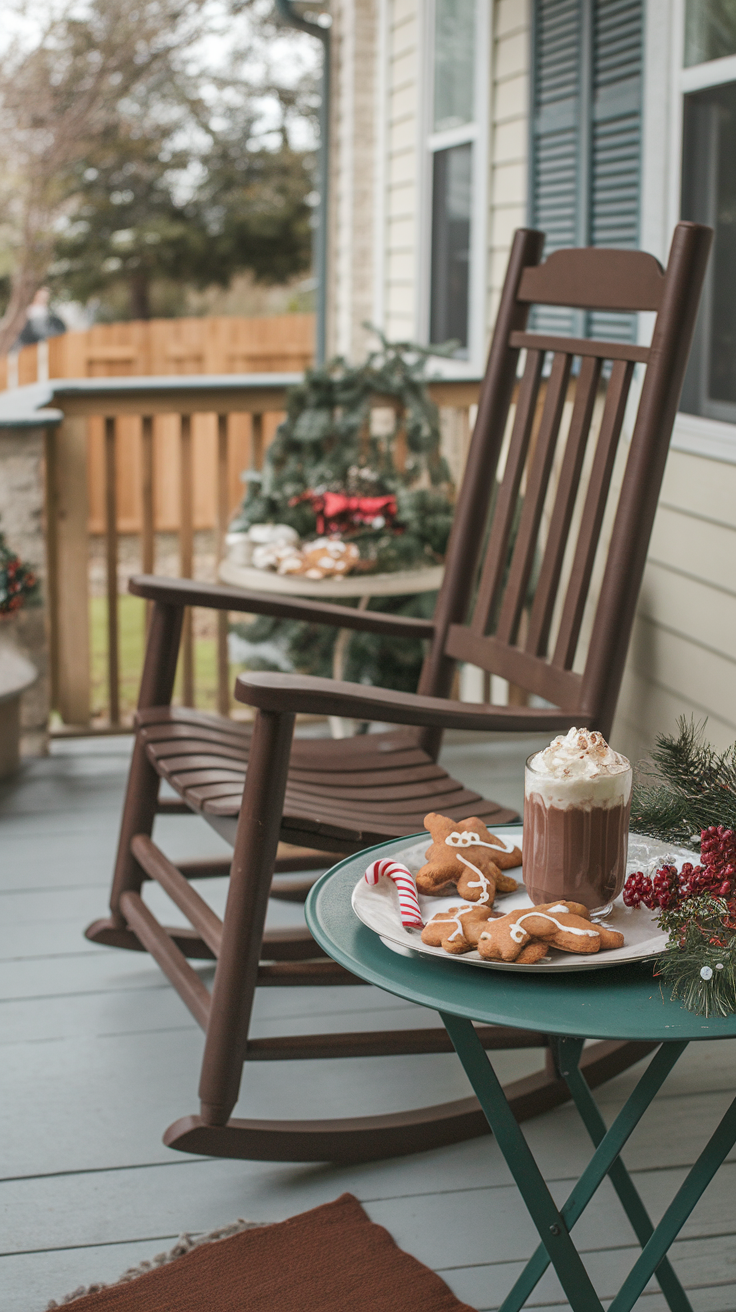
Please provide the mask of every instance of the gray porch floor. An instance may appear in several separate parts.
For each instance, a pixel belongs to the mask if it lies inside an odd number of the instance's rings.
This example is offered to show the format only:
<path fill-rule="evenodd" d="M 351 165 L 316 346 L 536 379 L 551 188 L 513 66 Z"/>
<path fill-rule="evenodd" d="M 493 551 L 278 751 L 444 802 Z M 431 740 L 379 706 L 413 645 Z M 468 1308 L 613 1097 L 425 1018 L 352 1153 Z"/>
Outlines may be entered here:
<path fill-rule="evenodd" d="M 202 1036 L 155 965 L 145 956 L 94 947 L 82 938 L 83 926 L 104 912 L 127 760 L 127 742 L 109 739 L 58 745 L 50 759 L 27 764 L 20 778 L 0 789 L 0 1014 L 2 1054 L 0 1305 L 2 1312 L 38 1312 L 82 1283 L 114 1279 L 128 1266 L 169 1247 L 181 1231 L 206 1231 L 240 1217 L 263 1221 L 281 1219 L 351 1190 L 403 1247 L 440 1272 L 457 1295 L 478 1310 L 497 1308 L 533 1247 L 533 1231 L 492 1138 L 416 1156 L 351 1168 L 228 1161 L 180 1156 L 163 1147 L 160 1134 L 172 1120 L 195 1109 Z M 237 1115 L 310 1117 L 396 1109 L 466 1095 L 469 1089 L 455 1057 L 447 1056 L 263 1064 L 247 1068 Z M 736 1073 L 736 1044 L 704 1044 L 687 1052 L 625 1154 L 648 1207 L 659 1217 L 733 1093 Z M 736 1305 L 736 1152 L 689 1220 L 672 1254 L 696 1312 L 732 1312 Z M 368 988 L 260 991 L 256 1013 L 258 1034 L 435 1023 L 435 1017 Z M 634 1256 L 633 1235 L 605 1185 L 575 1231 L 603 1300 L 614 1294 Z M 522 759 L 534 745 L 456 740 L 445 748 L 445 761 L 455 774 L 505 803 L 519 804 Z M 569 1106 L 527 1123 L 525 1133 L 557 1197 L 563 1198 L 590 1154 Z M 173 858 L 217 852 L 218 840 L 195 818 L 171 817 L 160 820 L 158 835 Z M 614 1115 L 637 1076 L 632 1070 L 599 1092 L 606 1118 Z M 555 1278 L 547 1276 L 530 1301 L 539 1312 L 568 1306 Z M 536 1068 L 539 1054 L 498 1054 L 497 1067 L 506 1079 Z M 665 1303 L 654 1288 L 637 1305 L 648 1312 L 661 1312 Z M 273 915 L 288 924 L 302 909 L 280 904 Z M 223 881 L 208 881 L 207 893 L 222 906 Z"/>

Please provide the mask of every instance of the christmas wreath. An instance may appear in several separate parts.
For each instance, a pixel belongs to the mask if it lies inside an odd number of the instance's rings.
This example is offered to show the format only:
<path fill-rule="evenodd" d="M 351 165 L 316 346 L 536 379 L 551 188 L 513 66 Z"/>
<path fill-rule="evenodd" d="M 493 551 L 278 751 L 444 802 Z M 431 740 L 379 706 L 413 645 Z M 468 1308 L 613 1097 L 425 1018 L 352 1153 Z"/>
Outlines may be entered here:
<path fill-rule="evenodd" d="M 384 572 L 438 563 L 443 559 L 452 521 L 454 492 L 447 463 L 441 455 L 439 414 L 426 389 L 425 370 L 430 351 L 410 343 L 389 343 L 381 334 L 381 346 L 360 365 L 351 365 L 339 357 L 306 372 L 304 381 L 288 391 L 286 416 L 266 454 L 263 470 L 243 473 L 249 489 L 230 531 L 244 531 L 257 524 L 286 524 L 302 539 L 334 533 L 355 543 L 364 569 Z M 390 423 L 377 432 L 374 420 L 377 408 Z"/>

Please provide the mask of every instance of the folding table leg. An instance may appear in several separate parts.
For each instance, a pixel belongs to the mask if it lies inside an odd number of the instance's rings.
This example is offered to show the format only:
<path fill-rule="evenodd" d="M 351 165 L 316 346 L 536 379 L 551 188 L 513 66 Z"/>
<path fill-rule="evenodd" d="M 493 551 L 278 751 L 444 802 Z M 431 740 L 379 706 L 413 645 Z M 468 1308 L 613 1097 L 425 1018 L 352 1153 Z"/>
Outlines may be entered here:
<path fill-rule="evenodd" d="M 594 1154 L 564 1205 L 561 1213 L 568 1230 L 572 1229 L 607 1173 L 611 1172 L 624 1146 L 687 1045 L 686 1043 L 672 1043 L 661 1046 L 655 1053 L 632 1093 L 607 1133 L 601 1119 L 604 1135 Z M 550 1263 L 544 1246 L 539 1246 L 502 1305 L 500 1312 L 519 1312 Z M 564 1041 L 568 1056 L 563 1065 L 563 1072 L 577 1066 L 582 1048 L 582 1040 Z M 687 1300 L 677 1306 L 677 1312 L 692 1312 Z M 651 1223 L 640 1203 L 642 1210 L 651 1229 Z M 588 1089 L 588 1097 L 593 1101 Z"/>
<path fill-rule="evenodd" d="M 580 1046 L 576 1040 L 554 1039 L 551 1043 L 559 1073 L 567 1083 L 579 1114 L 596 1148 L 601 1144 L 608 1131 L 598 1106 L 579 1067 Z M 654 1227 L 640 1196 L 623 1162 L 618 1156 L 610 1167 L 608 1174 L 642 1249 L 654 1233 Z M 668 1259 L 664 1258 L 655 1274 L 671 1312 L 692 1312 L 692 1306 Z M 668 1045 L 664 1048 L 677 1048 L 674 1053 L 665 1051 L 657 1065 L 657 1074 L 667 1075 L 684 1049 L 684 1044 Z M 563 1213 L 568 1224 L 573 1224 L 565 1206 Z M 579 1192 L 576 1188 L 573 1193 L 576 1198 Z"/>
<path fill-rule="evenodd" d="M 618 1293 L 609 1307 L 609 1312 L 630 1312 L 654 1272 L 676 1238 L 685 1222 L 736 1141 L 736 1097 L 730 1106 L 674 1198 Z"/>
<path fill-rule="evenodd" d="M 522 1133 L 510 1109 L 502 1088 L 470 1021 L 440 1012 L 443 1021 L 493 1133 L 510 1168 L 523 1199 L 547 1251 L 574 1312 L 602 1312 L 602 1305 L 547 1186 Z"/>

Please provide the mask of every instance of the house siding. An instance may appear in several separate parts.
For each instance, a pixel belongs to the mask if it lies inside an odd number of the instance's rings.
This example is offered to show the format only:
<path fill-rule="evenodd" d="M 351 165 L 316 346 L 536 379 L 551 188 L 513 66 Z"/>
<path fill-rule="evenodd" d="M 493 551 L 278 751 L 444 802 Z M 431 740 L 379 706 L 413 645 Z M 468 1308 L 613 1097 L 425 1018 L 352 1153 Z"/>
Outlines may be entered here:
<path fill-rule="evenodd" d="M 492 74 L 490 172 L 490 200 L 488 220 L 489 283 L 486 322 L 486 338 L 490 340 L 504 278 L 509 249 L 515 229 L 526 222 L 527 184 L 530 16 L 528 0 L 496 0 L 492 21 L 493 45 Z"/>
<path fill-rule="evenodd" d="M 385 172 L 386 182 L 384 202 L 385 222 L 385 242 L 382 273 L 383 283 L 384 329 L 391 339 L 411 338 L 416 334 L 417 306 L 417 255 L 420 245 L 419 214 L 419 138 L 421 107 L 420 97 L 421 39 L 420 7 L 415 0 L 389 0 L 386 18 L 386 95 Z"/>
<path fill-rule="evenodd" d="M 616 743 L 635 760 L 648 750 L 658 733 L 672 731 L 678 715 L 693 715 L 698 721 L 708 717 L 707 735 L 720 750 L 736 739 L 736 470 L 736 465 L 670 450 L 645 573 L 615 727 Z"/>
<path fill-rule="evenodd" d="M 380 144 L 376 100 L 378 81 L 378 0 L 354 0 L 336 7 L 332 41 L 331 204 L 330 208 L 331 254 L 328 277 L 328 351 L 357 359 L 364 355 L 367 343 L 365 322 L 373 320 L 376 196 Z"/>
<path fill-rule="evenodd" d="M 614 744 L 636 760 L 652 746 L 657 733 L 673 731 L 678 714 L 708 717 L 708 735 L 721 748 L 736 736 L 736 464 L 674 449 L 669 457 L 613 733 Z M 355 355 L 362 354 L 361 319 L 374 318 L 393 339 L 416 335 L 421 312 L 423 216 L 420 212 L 423 151 L 422 142 L 423 10 L 419 0 L 344 0 L 334 6 L 337 30 L 349 8 L 356 23 L 351 75 L 363 98 L 360 113 L 353 105 L 352 202 L 347 206 L 344 189 L 334 204 L 346 225 L 352 213 L 351 254 L 334 257 L 343 291 L 330 293 L 335 323 L 342 314 L 342 348 Z M 497 0 L 493 7 L 488 172 L 486 340 L 490 338 L 514 229 L 526 223 L 530 41 L 530 0 Z M 643 245 L 666 261 L 670 227 L 662 205 L 668 184 L 665 177 L 652 177 L 653 161 L 664 168 L 660 128 L 664 85 L 656 96 L 647 81 L 644 100 L 645 185 L 642 217 Z M 663 58 L 648 36 L 647 70 Z M 343 95 L 349 90 L 348 74 L 343 66 Z M 660 19 L 667 0 L 655 0 Z"/>

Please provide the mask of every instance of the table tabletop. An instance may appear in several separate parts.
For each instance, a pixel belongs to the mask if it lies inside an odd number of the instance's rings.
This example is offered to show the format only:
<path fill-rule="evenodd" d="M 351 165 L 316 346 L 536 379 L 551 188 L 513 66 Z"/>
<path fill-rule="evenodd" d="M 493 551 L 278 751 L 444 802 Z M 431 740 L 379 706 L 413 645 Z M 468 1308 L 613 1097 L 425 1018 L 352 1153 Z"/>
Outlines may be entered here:
<path fill-rule="evenodd" d="M 476 969 L 456 959 L 440 960 L 398 955 L 357 919 L 351 905 L 351 893 L 370 862 L 422 837 L 421 833 L 380 845 L 343 860 L 324 875 L 312 889 L 306 904 L 307 923 L 316 941 L 333 958 L 358 977 L 397 996 L 435 1010 L 484 1023 L 525 1029 L 567 1037 L 663 1042 L 736 1037 L 736 1016 L 704 1018 L 686 1010 L 679 1001 L 671 1002 L 668 989 L 653 977 L 652 962 L 584 971 L 549 974 Z"/>
<path fill-rule="evenodd" d="M 239 565 L 225 558 L 219 566 L 219 576 L 222 582 L 249 590 L 271 592 L 281 595 L 332 599 L 360 597 L 399 596 L 438 590 L 443 582 L 444 566 L 431 566 L 409 570 L 369 574 L 354 574 L 342 577 L 315 580 L 296 575 L 279 575 L 273 571 L 257 569 L 252 566 Z"/>

